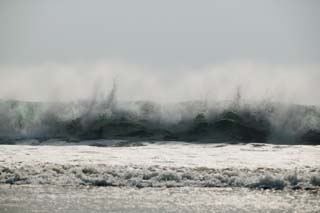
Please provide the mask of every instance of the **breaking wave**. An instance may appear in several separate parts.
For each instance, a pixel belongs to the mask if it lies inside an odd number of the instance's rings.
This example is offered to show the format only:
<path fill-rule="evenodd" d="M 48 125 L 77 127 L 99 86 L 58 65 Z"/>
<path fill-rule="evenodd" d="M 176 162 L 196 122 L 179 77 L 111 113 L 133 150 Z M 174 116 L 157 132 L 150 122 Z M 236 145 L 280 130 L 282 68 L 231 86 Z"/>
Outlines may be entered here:
<path fill-rule="evenodd" d="M 0 101 L 0 143 L 17 143 L 21 140 L 28 139 L 35 139 L 41 142 L 54 137 L 73 142 L 91 139 L 122 139 L 134 141 L 139 140 L 150 140 L 183 141 L 219 143 L 224 142 L 245 142 L 285 144 L 320 144 L 320 108 L 315 106 L 290 105 L 265 101 L 261 102 L 249 103 L 241 99 L 241 94 L 237 93 L 233 101 L 218 102 L 192 101 L 165 105 L 147 101 L 125 102 L 116 101 L 116 87 L 105 98 L 73 103 L 45 103 L 10 101 Z"/>

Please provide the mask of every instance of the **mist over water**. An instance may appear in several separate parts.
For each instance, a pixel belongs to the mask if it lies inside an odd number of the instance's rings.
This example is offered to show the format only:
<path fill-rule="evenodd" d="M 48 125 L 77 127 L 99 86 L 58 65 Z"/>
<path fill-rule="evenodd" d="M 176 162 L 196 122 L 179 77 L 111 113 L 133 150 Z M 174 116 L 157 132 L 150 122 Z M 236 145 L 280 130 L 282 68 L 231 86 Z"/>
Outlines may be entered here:
<path fill-rule="evenodd" d="M 223 141 L 265 142 L 292 144 L 297 143 L 319 143 L 320 133 L 320 111 L 317 105 L 320 99 L 317 90 L 317 83 L 320 76 L 317 65 L 311 66 L 304 65 L 294 67 L 257 64 L 251 63 L 233 63 L 203 67 L 196 70 L 182 68 L 155 70 L 151 67 L 114 62 L 107 63 L 63 65 L 53 64 L 22 68 L 0 68 L 3 75 L 0 86 L 0 94 L 3 99 L 0 108 L 0 115 L 3 122 L 0 128 L 1 139 L 46 138 L 64 137 L 73 140 L 111 138 L 198 141 L 214 142 Z"/>
<path fill-rule="evenodd" d="M 161 103 L 201 100 L 206 102 L 232 100 L 240 89 L 242 99 L 247 101 L 267 101 L 308 105 L 320 105 L 320 95 L 317 91 L 320 77 L 319 65 L 273 65 L 245 62 L 239 62 L 209 65 L 197 68 L 175 67 L 162 68 L 143 65 L 129 64 L 118 61 L 109 62 L 62 64 L 47 63 L 36 66 L 16 67 L 1 67 L 0 92 L 0 98 L 30 101 L 54 102 L 59 101 L 65 102 L 94 99 L 97 94 L 102 98 L 111 90 L 114 81 L 118 82 L 117 99 L 124 101 L 134 101 L 138 100 L 151 101 Z"/>

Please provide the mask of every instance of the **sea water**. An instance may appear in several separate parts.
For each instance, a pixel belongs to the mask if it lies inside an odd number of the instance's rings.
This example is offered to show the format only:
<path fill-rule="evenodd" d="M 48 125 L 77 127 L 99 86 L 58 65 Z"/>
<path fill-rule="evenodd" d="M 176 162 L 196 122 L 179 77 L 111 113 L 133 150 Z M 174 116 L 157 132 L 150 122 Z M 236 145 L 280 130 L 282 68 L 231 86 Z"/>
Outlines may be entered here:
<path fill-rule="evenodd" d="M 115 141 L 105 140 L 85 141 L 75 144 L 65 143 L 61 141 L 57 141 L 35 146 L 30 141 L 19 145 L 0 145 L 0 212 L 254 212 L 320 212 L 320 146 L 253 144 L 199 144 L 179 142 L 158 142 L 150 143 L 142 141 L 136 146 L 113 147 Z"/>

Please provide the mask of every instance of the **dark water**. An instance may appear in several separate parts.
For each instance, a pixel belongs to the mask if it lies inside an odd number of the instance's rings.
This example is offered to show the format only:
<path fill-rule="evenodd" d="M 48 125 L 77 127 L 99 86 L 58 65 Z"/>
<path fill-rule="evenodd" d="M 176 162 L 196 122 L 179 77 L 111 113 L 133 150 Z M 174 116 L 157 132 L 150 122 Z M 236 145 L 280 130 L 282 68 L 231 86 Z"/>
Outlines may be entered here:
<path fill-rule="evenodd" d="M 131 141 L 153 140 L 201 142 L 218 143 L 234 141 L 239 142 L 259 142 L 279 144 L 320 144 L 320 107 L 311 106 L 289 105 L 265 102 L 248 104 L 235 101 L 209 104 L 205 102 L 195 101 L 164 105 L 151 102 L 125 102 L 121 103 L 115 102 L 113 98 L 101 101 L 70 103 L 36 103 L 12 101 L 0 101 L 0 144 L 18 144 L 20 140 L 29 139 L 36 139 L 38 144 L 53 138 L 57 138 L 72 142 L 91 139 L 123 139 Z"/>

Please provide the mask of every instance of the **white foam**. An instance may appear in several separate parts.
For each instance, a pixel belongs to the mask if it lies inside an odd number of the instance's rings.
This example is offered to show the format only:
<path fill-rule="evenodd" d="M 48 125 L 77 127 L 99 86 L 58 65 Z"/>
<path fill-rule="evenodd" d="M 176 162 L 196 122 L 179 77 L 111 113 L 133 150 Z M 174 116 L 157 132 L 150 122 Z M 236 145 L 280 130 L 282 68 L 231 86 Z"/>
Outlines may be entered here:
<path fill-rule="evenodd" d="M 150 144 L 138 147 L 94 147 L 82 145 L 74 146 L 40 146 L 18 145 L 1 145 L 0 154 L 0 183 L 20 184 L 89 185 L 106 186 L 167 187 L 193 186 L 202 187 L 231 187 L 270 188 L 280 189 L 285 188 L 318 188 L 320 176 L 320 146 L 283 146 L 250 144 L 246 145 L 222 145 L 172 143 L 170 144 Z"/>

